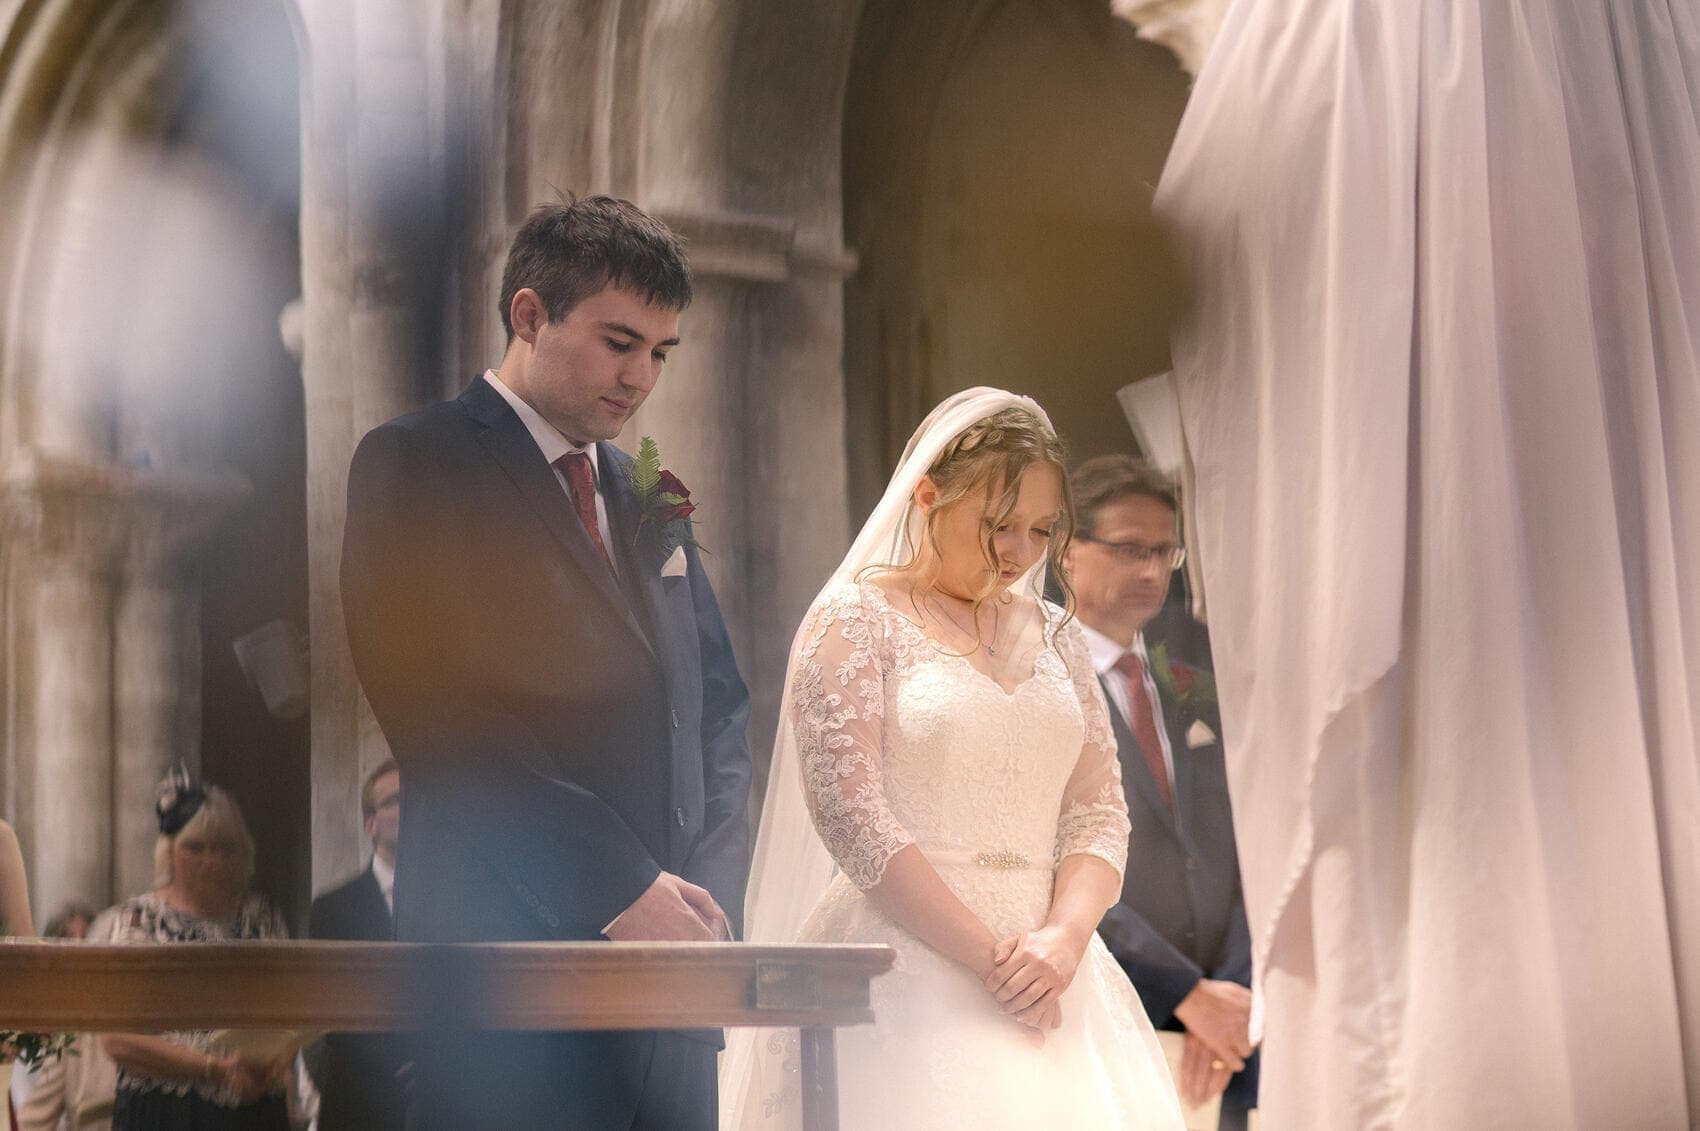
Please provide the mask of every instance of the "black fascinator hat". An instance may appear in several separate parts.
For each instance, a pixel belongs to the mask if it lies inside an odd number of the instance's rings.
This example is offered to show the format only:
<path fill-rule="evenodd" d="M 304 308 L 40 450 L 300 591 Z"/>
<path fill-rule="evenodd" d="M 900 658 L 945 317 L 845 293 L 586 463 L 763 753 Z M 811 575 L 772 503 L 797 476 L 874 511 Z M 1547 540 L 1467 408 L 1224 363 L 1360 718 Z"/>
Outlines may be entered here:
<path fill-rule="evenodd" d="M 156 808 L 160 832 L 165 836 L 176 836 L 201 808 L 207 797 L 206 789 L 191 779 L 185 767 L 179 765 L 159 787 Z"/>

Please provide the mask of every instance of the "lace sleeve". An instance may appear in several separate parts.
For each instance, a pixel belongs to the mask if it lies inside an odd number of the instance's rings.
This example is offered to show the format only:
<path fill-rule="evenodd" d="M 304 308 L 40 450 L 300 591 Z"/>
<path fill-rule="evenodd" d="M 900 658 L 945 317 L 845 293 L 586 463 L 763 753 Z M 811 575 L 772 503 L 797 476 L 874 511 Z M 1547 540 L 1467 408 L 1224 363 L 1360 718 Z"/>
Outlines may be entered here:
<path fill-rule="evenodd" d="M 914 840 L 888 808 L 882 790 L 880 758 L 884 697 L 879 651 L 884 632 L 879 614 L 852 585 L 826 594 L 810 613 L 793 677 L 791 710 L 805 798 L 817 832 L 840 868 L 861 889 L 872 887 L 881 880 L 888 860 Z"/>
<path fill-rule="evenodd" d="M 1107 861 L 1121 873 L 1126 867 L 1130 827 L 1115 740 L 1103 691 L 1098 682 L 1080 626 L 1071 622 L 1062 629 L 1059 642 L 1079 699 L 1085 724 L 1085 735 L 1080 755 L 1065 789 L 1058 824 L 1056 855 L 1058 861 L 1071 854 L 1088 854 Z"/>

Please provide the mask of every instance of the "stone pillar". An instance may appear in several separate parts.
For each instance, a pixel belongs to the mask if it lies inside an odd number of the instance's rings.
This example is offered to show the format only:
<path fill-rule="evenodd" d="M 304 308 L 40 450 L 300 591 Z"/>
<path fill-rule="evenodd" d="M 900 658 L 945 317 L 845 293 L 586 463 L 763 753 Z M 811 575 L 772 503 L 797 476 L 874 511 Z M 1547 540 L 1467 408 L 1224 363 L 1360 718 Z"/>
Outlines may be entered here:
<path fill-rule="evenodd" d="M 844 393 L 841 368 L 843 279 L 855 262 L 833 235 L 803 234 L 795 220 L 756 214 L 714 214 L 675 208 L 656 211 L 689 241 L 698 295 L 687 315 L 680 361 L 622 439 L 632 444 L 644 433 L 656 436 L 666 461 L 685 478 L 701 505 L 699 539 L 711 552 L 705 560 L 730 627 L 743 675 L 752 692 L 751 746 L 761 782 L 775 729 L 789 645 L 802 614 L 847 546 L 849 530 L 846 494 Z"/>
<path fill-rule="evenodd" d="M 343 812 L 357 785 L 361 700 L 343 629 L 338 577 L 348 466 L 354 443 L 352 410 L 355 360 L 348 317 L 355 287 L 350 255 L 347 116 L 353 101 L 352 6 L 332 0 L 301 3 L 307 45 L 302 54 L 302 242 L 303 308 L 301 356 L 306 430 L 311 685 L 311 799 L 312 887 L 316 891 L 338 876 L 359 854 L 360 838 Z"/>
<path fill-rule="evenodd" d="M 6 539 L 9 545 L 7 610 L 9 614 L 8 662 L 17 715 L 12 736 L 18 795 L 15 804 L 37 916 L 73 899 L 104 902 L 111 896 L 112 702 L 113 578 L 125 535 L 119 483 L 107 469 L 86 462 L 37 456 L 14 463 L 5 480 Z"/>
<path fill-rule="evenodd" d="M 437 385 L 438 374 L 419 372 L 411 331 L 409 264 L 397 238 L 398 185 L 435 193 L 428 152 L 428 57 L 424 47 L 426 7 L 399 0 L 301 0 L 305 36 L 302 118 L 303 374 L 307 428 L 310 631 L 312 674 L 312 887 L 321 889 L 359 869 L 364 851 L 358 797 L 363 771 L 388 753 L 360 690 L 348 648 L 340 600 L 339 573 L 349 463 L 360 435 L 380 422 L 420 404 Z"/>
<path fill-rule="evenodd" d="M 199 773 L 201 664 L 199 553 L 216 526 L 249 491 L 237 475 L 137 472 L 130 484 L 126 544 L 114 609 L 113 695 L 116 726 L 113 765 L 113 896 L 122 899 L 153 886 L 152 853 L 158 831 L 154 808 L 157 784 L 178 761 Z"/>
<path fill-rule="evenodd" d="M 630 137 L 641 153 L 639 201 L 686 235 L 698 286 L 678 364 L 630 432 L 654 434 L 676 462 L 700 476 L 704 544 L 716 552 L 707 564 L 722 599 L 752 699 L 751 748 L 757 767 L 757 804 L 773 737 L 788 647 L 804 609 L 842 554 L 849 540 L 843 366 L 843 283 L 856 261 L 843 247 L 839 120 L 856 19 L 856 4 L 691 3 L 687 0 L 653 0 L 646 28 L 634 122 L 614 122 L 615 136 Z"/>
<path fill-rule="evenodd" d="M 199 591 L 192 574 L 195 556 L 217 522 L 247 490 L 236 477 L 151 472 L 36 452 L 16 463 L 5 478 L 2 526 L 7 546 L 8 673 L 16 710 L 11 727 L 15 792 L 13 810 L 26 851 L 36 912 L 42 918 L 73 898 L 99 905 L 151 888 L 155 784 L 178 758 L 197 768 L 199 723 Z"/>

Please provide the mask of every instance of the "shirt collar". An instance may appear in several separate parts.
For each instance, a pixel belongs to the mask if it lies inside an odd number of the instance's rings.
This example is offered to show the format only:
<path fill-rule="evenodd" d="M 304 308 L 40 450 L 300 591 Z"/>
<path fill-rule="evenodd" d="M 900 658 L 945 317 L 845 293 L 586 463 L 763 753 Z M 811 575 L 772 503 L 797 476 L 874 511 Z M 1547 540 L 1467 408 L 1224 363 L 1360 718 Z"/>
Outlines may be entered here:
<path fill-rule="evenodd" d="M 509 404 L 526 428 L 541 451 L 546 461 L 552 465 L 565 455 L 581 453 L 590 457 L 593 472 L 599 476 L 598 450 L 596 444 L 582 445 L 576 444 L 567 439 L 534 408 L 500 380 L 494 370 L 486 370 L 485 379 L 498 394 Z"/>
<path fill-rule="evenodd" d="M 1125 647 L 1080 619 L 1080 624 L 1096 672 L 1101 676 L 1107 674 L 1125 654 L 1134 653 L 1144 662 L 1148 660 L 1142 631 L 1136 633 L 1132 646 Z"/>
<path fill-rule="evenodd" d="M 387 902 L 391 897 L 393 892 L 395 880 L 395 870 L 393 865 L 387 863 L 374 852 L 371 861 L 371 868 L 375 879 Z"/>

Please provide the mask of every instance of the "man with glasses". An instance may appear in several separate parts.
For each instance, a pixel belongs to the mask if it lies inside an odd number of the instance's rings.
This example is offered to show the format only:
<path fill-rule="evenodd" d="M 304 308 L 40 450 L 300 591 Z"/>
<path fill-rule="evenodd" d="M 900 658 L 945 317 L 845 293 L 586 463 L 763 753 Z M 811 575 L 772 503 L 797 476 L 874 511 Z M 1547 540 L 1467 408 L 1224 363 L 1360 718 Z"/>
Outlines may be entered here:
<path fill-rule="evenodd" d="M 387 758 L 365 780 L 360 798 L 365 832 L 372 845 L 371 864 L 357 876 L 313 900 L 309 916 L 310 939 L 393 941 L 393 898 L 400 820 L 401 781 L 396 761 Z M 404 1089 L 398 1075 L 404 1060 L 399 1040 L 393 1034 L 330 1034 L 324 1042 L 322 1057 L 312 1057 L 313 1075 L 322 1095 L 317 1127 L 322 1131 L 400 1131 L 405 1119 Z"/>
<path fill-rule="evenodd" d="M 1173 574 L 1185 561 L 1178 531 L 1177 495 L 1173 483 L 1131 456 L 1106 456 L 1083 463 L 1073 475 L 1077 530 L 1065 560 L 1076 595 L 1076 611 L 1111 708 L 1132 830 L 1122 897 L 1100 924 L 1100 934 L 1133 982 L 1154 1025 L 1186 1033 L 1178 1087 L 1191 1105 L 1222 1094 L 1221 1128 L 1242 1129 L 1255 1099 L 1256 1059 L 1249 1040 L 1251 959 L 1212 679 L 1203 667 L 1182 663 L 1156 642 L 1148 649 L 1145 629 L 1164 607 Z"/>

